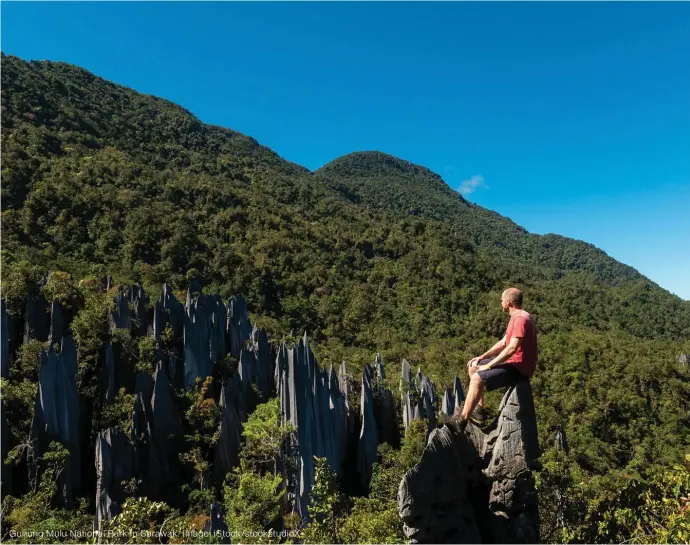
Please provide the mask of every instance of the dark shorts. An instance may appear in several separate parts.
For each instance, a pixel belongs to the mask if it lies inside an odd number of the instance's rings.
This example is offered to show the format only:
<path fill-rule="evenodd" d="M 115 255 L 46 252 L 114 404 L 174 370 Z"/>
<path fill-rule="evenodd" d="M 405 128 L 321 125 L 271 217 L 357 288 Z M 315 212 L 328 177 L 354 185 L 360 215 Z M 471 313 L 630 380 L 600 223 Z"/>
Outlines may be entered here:
<path fill-rule="evenodd" d="M 525 380 L 527 379 L 513 364 L 500 364 L 488 370 L 481 370 L 477 372 L 484 383 L 487 391 L 491 391 L 499 388 L 512 386 L 521 380 Z"/>

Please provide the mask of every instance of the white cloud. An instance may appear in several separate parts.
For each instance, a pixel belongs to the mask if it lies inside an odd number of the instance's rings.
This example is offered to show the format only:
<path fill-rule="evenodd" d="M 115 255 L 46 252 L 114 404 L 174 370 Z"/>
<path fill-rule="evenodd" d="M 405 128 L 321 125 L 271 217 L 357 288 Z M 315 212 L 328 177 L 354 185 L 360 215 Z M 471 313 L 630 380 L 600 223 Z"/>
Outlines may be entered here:
<path fill-rule="evenodd" d="M 464 195 L 468 195 L 472 193 L 477 189 L 488 189 L 488 188 L 482 175 L 475 175 L 461 182 L 459 192 Z"/>

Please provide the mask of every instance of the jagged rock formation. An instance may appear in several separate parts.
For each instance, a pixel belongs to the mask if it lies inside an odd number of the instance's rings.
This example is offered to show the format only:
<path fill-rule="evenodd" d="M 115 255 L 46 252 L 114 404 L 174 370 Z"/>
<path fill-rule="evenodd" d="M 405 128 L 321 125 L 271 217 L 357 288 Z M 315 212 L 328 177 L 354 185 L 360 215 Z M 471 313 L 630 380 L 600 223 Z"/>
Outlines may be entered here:
<path fill-rule="evenodd" d="M 50 317 L 50 322 L 48 338 L 48 342 L 51 344 L 60 342 L 66 332 L 65 321 L 63 316 L 63 312 L 60 306 L 57 302 L 53 301 L 51 304 Z"/>
<path fill-rule="evenodd" d="M 457 434 L 452 428 L 445 426 L 432 432 L 419 464 L 403 478 L 399 491 L 399 513 L 403 520 L 405 535 L 414 543 L 534 543 L 539 541 L 539 524 L 537 499 L 532 470 L 536 468 L 539 454 L 536 420 L 531 389 L 528 381 L 521 381 L 506 392 L 499 408 L 499 417 L 485 432 L 470 423 L 464 434 Z"/>
<path fill-rule="evenodd" d="M 122 482 L 131 479 L 134 473 L 132 445 L 127 437 L 120 429 L 110 428 L 99 433 L 96 442 L 96 456 L 95 461 L 97 476 L 96 501 L 96 529 L 101 530 L 104 522 L 110 520 L 121 512 L 121 506 L 125 499 L 125 492 L 122 486 Z"/>
<path fill-rule="evenodd" d="M 297 467 L 297 473 L 286 476 L 285 487 L 292 495 L 296 512 L 308 520 L 309 493 L 313 484 L 314 457 L 324 457 L 337 475 L 348 469 L 348 480 L 358 474 L 359 492 L 367 489 L 380 442 L 398 446 L 400 435 L 395 415 L 398 410 L 391 391 L 385 385 L 386 373 L 380 354 L 373 365 L 365 365 L 362 373 L 359 410 L 351 405 L 351 378 L 343 361 L 337 373 L 331 364 L 327 370 L 319 367 L 305 334 L 295 347 L 280 346 L 276 354 L 272 354 L 268 336 L 249 321 L 246 302 L 240 297 L 231 297 L 225 305 L 219 296 L 204 295 L 198 282 L 191 282 L 183 305 L 166 283 L 153 307 L 141 285 L 119 287 L 113 296 L 115 307 L 108 315 L 108 334 L 101 349 L 98 382 L 99 402 L 113 404 L 121 387 L 134 394 L 130 440 L 119 428 L 98 431 L 91 454 L 96 459 L 96 526 L 116 515 L 125 496 L 121 481 L 136 477 L 138 493 L 156 500 L 170 500 L 180 488 L 183 471 L 179 458 L 184 433 L 182 415 L 173 395 L 174 388 L 190 388 L 213 374 L 215 366 L 229 355 L 239 366 L 218 389 L 220 415 L 218 439 L 213 448 L 213 483 L 218 489 L 227 475 L 238 463 L 242 425 L 258 401 L 276 393 L 279 397 L 281 420 L 291 422 L 296 432 L 281 456 L 294 456 L 297 464 L 280 463 L 281 468 Z M 85 446 L 79 440 L 80 407 L 76 389 L 77 352 L 71 337 L 65 335 L 72 316 L 54 301 L 50 306 L 36 289 L 27 299 L 24 317 L 24 338 L 61 342 L 61 351 L 51 345 L 42 356 L 32 433 L 34 448 L 29 461 L 30 481 L 36 488 L 37 458 L 44 453 L 51 438 L 60 441 L 70 452 L 68 463 L 60 475 L 59 504 L 69 507 L 80 486 L 81 471 L 80 462 Z M 435 426 L 440 403 L 434 384 L 419 371 L 412 377 L 408 361 L 404 360 L 401 384 L 403 402 L 400 408 L 405 428 L 414 418 L 427 420 L 430 432 Z M 140 372 L 135 376 L 119 338 L 118 330 L 126 330 L 133 337 L 153 336 L 157 353 L 154 374 Z M 6 363 L 12 356 L 12 337 L 3 306 L 2 353 L 4 374 L 10 372 Z M 444 413 L 464 395 L 457 379 L 454 391 L 444 391 Z M 112 278 L 103 279 L 103 289 L 113 289 Z"/>
<path fill-rule="evenodd" d="M 455 407 L 455 403 L 453 397 L 452 391 L 450 388 L 446 388 L 444 395 L 442 406 L 442 411 L 445 415 L 450 416 L 454 413 Z"/>
<path fill-rule="evenodd" d="M 275 377 L 280 404 L 281 421 L 292 423 L 296 431 L 296 448 L 299 461 L 299 476 L 287 476 L 296 499 L 297 510 L 302 517 L 307 517 L 310 490 L 313 485 L 314 472 L 313 457 L 325 457 L 329 465 L 337 474 L 341 473 L 344 454 L 347 442 L 348 416 L 347 391 L 342 390 L 343 383 L 332 368 L 327 373 L 320 368 L 309 345 L 306 333 L 296 346 L 288 349 L 284 344 L 280 347 L 276 358 Z"/>
<path fill-rule="evenodd" d="M 454 385 L 455 407 L 460 407 L 464 404 L 465 396 L 460 379 L 456 376 Z"/>
<path fill-rule="evenodd" d="M 216 539 L 215 543 L 226 544 L 230 544 L 231 542 L 228 528 L 224 520 L 220 504 L 217 502 L 213 502 L 211 507 L 210 520 L 206 522 L 203 528 L 204 532 L 210 532 Z"/>
<path fill-rule="evenodd" d="M 399 446 L 400 440 L 400 433 L 398 429 L 396 418 L 396 407 L 393 394 L 385 385 L 385 371 L 380 354 L 377 354 L 375 363 L 376 377 L 375 385 L 373 385 L 374 407 L 374 417 L 379 436 L 378 438 L 380 443 L 386 442 L 390 445 L 395 447 Z"/>
<path fill-rule="evenodd" d="M 361 389 L 361 400 L 360 404 L 362 419 L 362 424 L 359 439 L 358 462 L 358 470 L 362 485 L 366 487 L 370 481 L 372 473 L 372 466 L 376 460 L 378 443 L 378 435 L 374 413 L 374 403 L 371 385 L 371 378 L 368 366 L 366 366 L 362 374 Z"/>
<path fill-rule="evenodd" d="M 0 300 L 0 377 L 7 378 L 9 377 L 9 335 L 8 318 L 6 310 L 6 305 L 4 300 Z"/>
<path fill-rule="evenodd" d="M 401 379 L 400 383 L 402 391 L 401 400 L 401 407 L 404 429 L 408 427 L 410 422 L 416 419 L 427 419 L 427 434 L 431 433 L 436 426 L 437 418 L 437 407 L 441 412 L 445 412 L 445 394 L 440 407 L 435 385 L 428 377 L 424 376 L 420 367 L 415 376 L 411 376 L 409 363 L 403 358 Z M 456 400 L 459 380 L 456 378 Z M 463 390 L 460 385 L 460 393 Z"/>
<path fill-rule="evenodd" d="M 246 303 L 243 298 L 234 296 L 229 299 L 227 306 L 227 321 L 228 319 L 227 329 L 230 333 L 230 352 L 234 357 L 239 358 L 241 350 L 243 349 L 246 342 L 250 338 L 252 331 L 252 327 L 248 317 L 248 311 Z"/>
<path fill-rule="evenodd" d="M 215 481 L 218 487 L 222 484 L 226 476 L 239 462 L 239 454 L 243 416 L 245 412 L 241 405 L 242 398 L 241 393 L 241 386 L 239 376 L 235 373 L 222 388 L 219 403 L 220 414 L 219 437 L 214 447 L 214 461 Z"/>
<path fill-rule="evenodd" d="M 67 448 L 70 454 L 67 465 L 60 475 L 58 496 L 58 502 L 65 507 L 71 507 L 74 495 L 80 489 L 81 463 L 78 423 L 79 419 L 79 403 L 76 380 L 77 368 L 77 352 L 72 336 L 64 336 L 62 340 L 60 354 L 56 353 L 52 344 L 47 351 L 41 352 L 41 360 L 39 374 L 39 386 L 36 397 L 30 437 L 33 447 L 30 460 L 30 481 L 37 482 L 36 478 L 38 458 L 47 451 L 50 441 L 58 441 Z"/>

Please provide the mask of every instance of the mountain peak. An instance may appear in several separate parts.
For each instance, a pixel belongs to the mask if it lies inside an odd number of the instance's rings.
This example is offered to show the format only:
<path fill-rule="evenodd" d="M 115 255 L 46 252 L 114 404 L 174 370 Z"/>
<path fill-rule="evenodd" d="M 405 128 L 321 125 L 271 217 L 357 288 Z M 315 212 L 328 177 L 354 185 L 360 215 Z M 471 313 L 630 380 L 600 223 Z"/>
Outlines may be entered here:
<path fill-rule="evenodd" d="M 407 177 L 421 175 L 431 177 L 445 184 L 440 176 L 427 168 L 384 152 L 375 151 L 360 151 L 347 154 L 333 160 L 316 171 L 325 174 L 337 174 L 343 176 L 400 175 Z"/>

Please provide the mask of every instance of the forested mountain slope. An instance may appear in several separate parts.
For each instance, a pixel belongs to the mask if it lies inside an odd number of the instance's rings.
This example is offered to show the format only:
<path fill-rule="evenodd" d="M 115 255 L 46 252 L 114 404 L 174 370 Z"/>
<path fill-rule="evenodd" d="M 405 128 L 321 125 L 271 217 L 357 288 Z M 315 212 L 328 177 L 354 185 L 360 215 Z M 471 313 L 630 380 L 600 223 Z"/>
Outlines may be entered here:
<path fill-rule="evenodd" d="M 679 354 L 690 352 L 690 302 L 679 299 L 591 245 L 555 235 L 534 236 L 507 218 L 468 202 L 427 169 L 379 152 L 356 153 L 337 159 L 313 173 L 284 159 L 245 135 L 201 123 L 191 113 L 167 101 L 115 85 L 74 66 L 52 62 L 28 62 L 2 54 L 2 291 L 10 312 L 19 312 L 26 282 L 49 269 L 70 272 L 74 281 L 111 274 L 118 283 L 139 281 L 153 294 L 165 280 L 182 290 L 191 278 L 199 279 L 208 293 L 243 294 L 257 322 L 276 337 L 307 329 L 321 362 L 346 360 L 357 368 L 380 351 L 386 364 L 396 369 L 404 356 L 445 387 L 457 374 L 466 380 L 464 363 L 503 335 L 507 320 L 500 312 L 500 292 L 511 284 L 525 291 L 525 308 L 536 316 L 541 350 L 540 367 L 533 381 L 541 439 L 547 452 L 557 425 L 568 434 L 574 479 L 585 479 L 591 498 L 601 498 L 620 485 L 617 474 L 644 479 L 649 469 L 679 461 L 689 444 L 690 372 L 676 361 Z"/>

